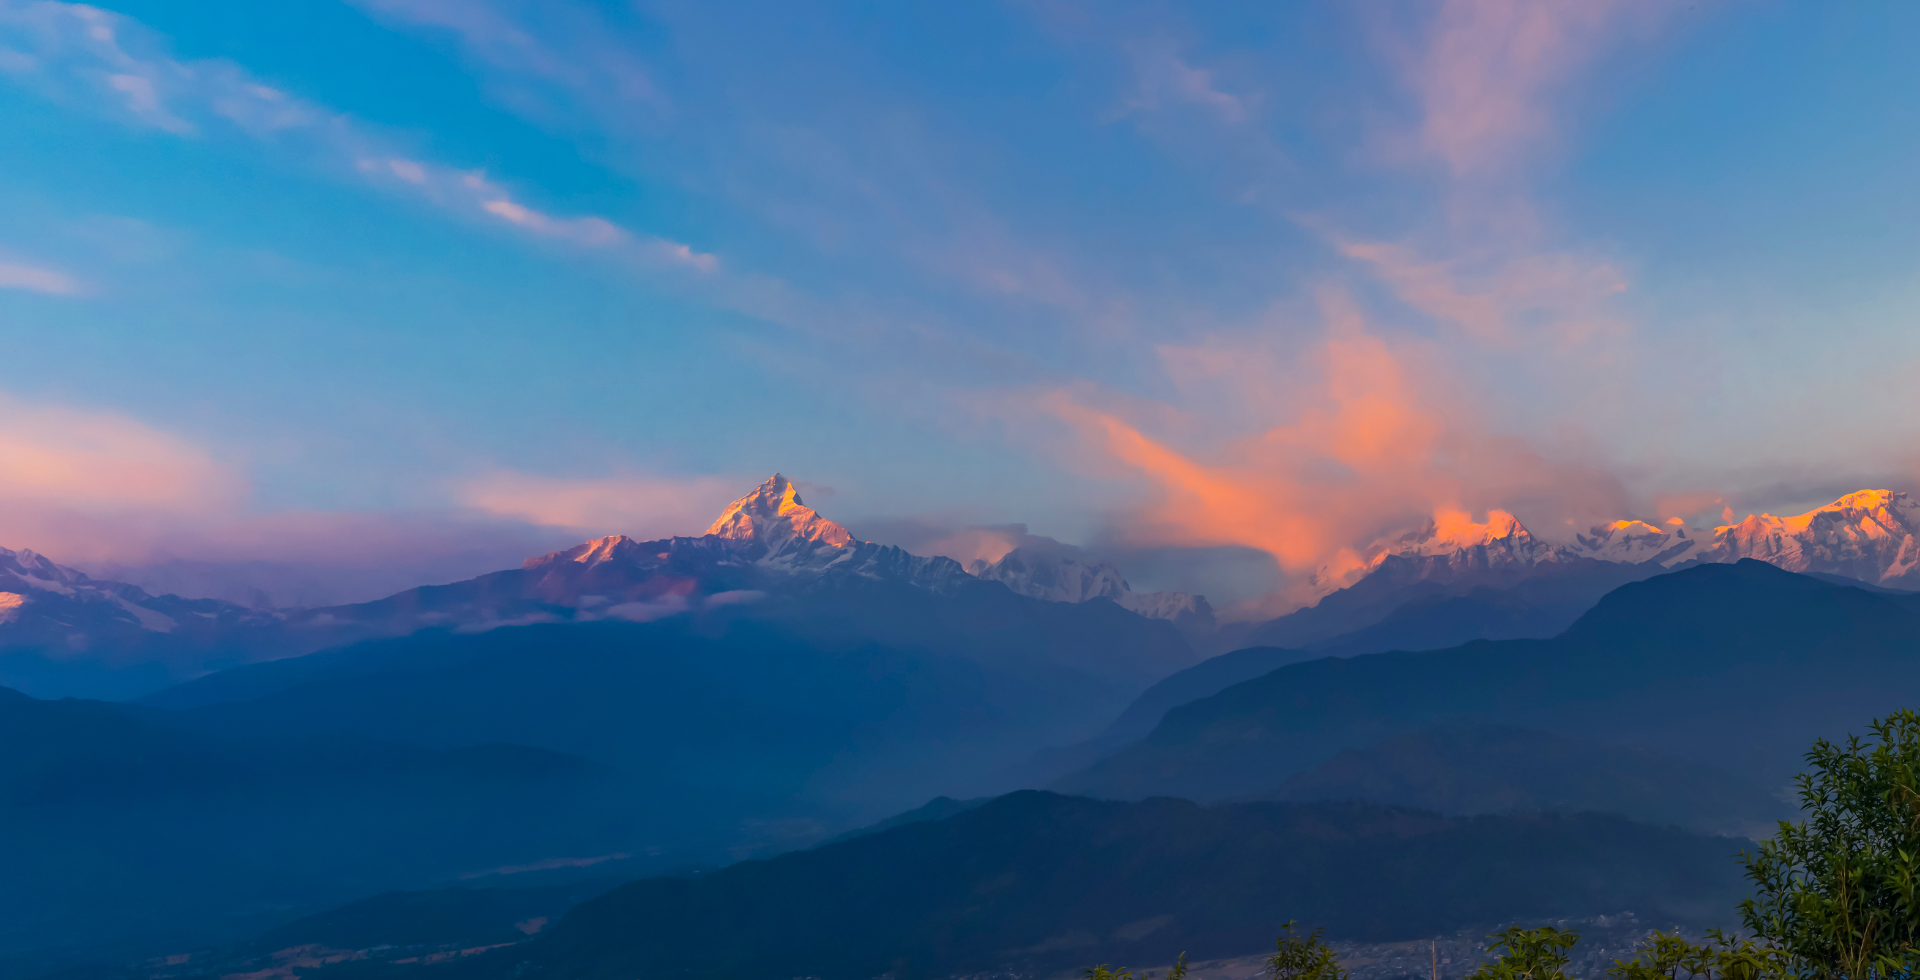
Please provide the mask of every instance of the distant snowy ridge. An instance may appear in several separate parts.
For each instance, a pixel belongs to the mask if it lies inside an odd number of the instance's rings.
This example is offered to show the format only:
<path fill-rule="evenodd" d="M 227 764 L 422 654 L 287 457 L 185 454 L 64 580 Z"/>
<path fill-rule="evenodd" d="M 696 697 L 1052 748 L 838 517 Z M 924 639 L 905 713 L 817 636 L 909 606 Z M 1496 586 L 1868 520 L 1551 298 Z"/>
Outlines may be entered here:
<path fill-rule="evenodd" d="M 967 570 L 976 577 L 1001 582 L 1017 593 L 1051 601 L 1082 602 L 1100 598 L 1109 599 L 1145 618 L 1170 620 L 1184 627 L 1212 629 L 1215 613 L 1204 597 L 1180 592 L 1135 593 L 1112 562 L 1090 556 L 1063 545 L 1049 548 L 1017 547 L 996 561 L 975 560 Z"/>
<path fill-rule="evenodd" d="M 1714 543 L 1704 556 L 1707 560 L 1728 562 L 1753 557 L 1795 571 L 1840 575 L 1888 587 L 1920 590 L 1920 546 L 1915 543 L 1920 529 L 1920 503 L 1906 493 L 1883 490 L 1862 490 L 1842 497 L 1828 505 L 1797 516 L 1750 515 L 1742 522 L 1716 529 Z"/>
<path fill-rule="evenodd" d="M 1442 512 L 1420 529 L 1376 543 L 1364 563 L 1343 570 L 1323 569 L 1311 579 L 1317 596 L 1330 594 L 1384 569 L 1402 578 L 1451 579 L 1477 573 L 1509 573 L 1547 563 L 1593 560 L 1630 564 L 1656 563 L 1667 568 L 1694 561 L 1728 563 L 1745 558 L 1759 559 L 1791 571 L 1839 575 L 1888 587 L 1920 590 L 1920 504 L 1903 492 L 1864 489 L 1798 516 L 1749 515 L 1743 522 L 1709 529 L 1688 528 L 1676 518 L 1661 526 L 1632 518 L 1592 527 L 1567 544 L 1539 540 L 1510 513 L 1492 509 L 1485 523 L 1474 523 L 1467 514 Z"/>
<path fill-rule="evenodd" d="M 266 614 L 218 600 L 154 596 L 131 584 L 93 579 L 78 570 L 57 564 L 29 549 L 13 550 L 0 548 L 0 626 L 8 627 L 11 635 L 29 640 L 83 648 L 91 637 L 116 634 L 169 633 L 182 628 L 190 631 L 272 618 Z"/>

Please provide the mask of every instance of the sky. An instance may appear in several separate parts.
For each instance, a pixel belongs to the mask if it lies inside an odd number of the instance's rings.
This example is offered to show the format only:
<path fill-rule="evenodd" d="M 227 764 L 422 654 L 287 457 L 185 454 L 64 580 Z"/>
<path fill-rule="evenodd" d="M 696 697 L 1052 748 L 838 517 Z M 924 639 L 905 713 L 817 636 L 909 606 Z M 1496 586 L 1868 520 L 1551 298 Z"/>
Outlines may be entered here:
<path fill-rule="evenodd" d="M 0 1 L 0 543 L 96 570 L 262 576 L 355 597 L 504 566 L 594 534 L 698 534 L 724 504 L 777 470 L 802 483 L 809 503 L 864 537 L 969 560 L 1038 534 L 1114 556 L 1139 588 L 1183 588 L 1271 610 L 1303 580 L 1435 515 L 1509 510 L 1545 537 L 1624 517 L 1715 524 L 1754 512 L 1796 513 L 1863 486 L 1912 489 L 1920 472 L 1920 64 L 1908 55 L 1920 16 L 1913 4 L 1499 0 L 1287 4 L 1028 1 L 945 4 L 443 0 L 132 1 L 99 5 Z"/>

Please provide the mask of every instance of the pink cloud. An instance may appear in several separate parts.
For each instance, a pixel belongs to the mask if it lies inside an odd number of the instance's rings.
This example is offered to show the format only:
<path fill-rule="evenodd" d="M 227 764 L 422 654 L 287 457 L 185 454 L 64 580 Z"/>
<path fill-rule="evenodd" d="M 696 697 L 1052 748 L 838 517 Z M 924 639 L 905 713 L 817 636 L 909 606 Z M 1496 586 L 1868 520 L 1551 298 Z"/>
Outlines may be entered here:
<path fill-rule="evenodd" d="M 232 503 L 244 491 L 244 484 L 214 460 L 207 451 L 178 436 L 115 413 L 35 404 L 0 394 L 0 497 L 14 504 L 59 504 L 86 508 L 190 511 Z"/>
<path fill-rule="evenodd" d="M 1614 40 L 1624 23 L 1649 21 L 1660 9 L 1646 0 L 1446 0 L 1434 17 L 1422 49 L 1402 67 L 1423 111 L 1417 137 L 1421 150 L 1443 162 L 1455 176 L 1488 175 L 1505 168 L 1553 132 L 1552 99 L 1571 77 Z"/>
<path fill-rule="evenodd" d="M 468 482 L 457 489 L 456 498 L 461 504 L 488 515 L 525 521 L 535 525 L 573 529 L 592 534 L 622 533 L 642 539 L 702 533 L 726 505 L 757 480 L 714 477 L 668 479 L 636 475 L 586 479 L 568 479 L 502 470 Z"/>
<path fill-rule="evenodd" d="M 0 263 L 0 289 L 16 289 L 52 295 L 68 296 L 77 294 L 81 290 L 78 281 L 64 272 L 44 267 L 10 263 Z"/>
<path fill-rule="evenodd" d="M 649 480 L 558 481 L 505 473 L 463 488 L 448 505 L 405 511 L 251 511 L 248 480 L 204 445 L 121 413 L 40 403 L 0 394 L 0 548 L 29 548 L 98 575 L 170 591 L 244 599 L 248 586 L 265 588 L 282 602 L 362 601 L 420 584 L 451 581 L 506 567 L 586 537 L 574 525 L 633 533 L 699 533 L 749 481 Z"/>
<path fill-rule="evenodd" d="M 1404 303 L 1436 319 L 1455 324 L 1475 341 L 1505 347 L 1535 336 L 1545 335 L 1571 345 L 1602 338 L 1617 339 L 1628 332 L 1628 325 L 1609 304 L 1629 287 L 1624 277 L 1612 264 L 1563 253 L 1465 253 L 1461 258 L 1430 260 L 1406 244 L 1335 240 L 1342 254 L 1364 263 Z"/>

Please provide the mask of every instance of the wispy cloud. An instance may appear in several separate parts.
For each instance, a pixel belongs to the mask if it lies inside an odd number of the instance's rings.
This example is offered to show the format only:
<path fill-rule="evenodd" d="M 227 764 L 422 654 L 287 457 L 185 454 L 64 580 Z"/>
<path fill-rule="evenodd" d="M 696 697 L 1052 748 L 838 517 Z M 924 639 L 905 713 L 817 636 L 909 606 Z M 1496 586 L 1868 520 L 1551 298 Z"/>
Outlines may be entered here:
<path fill-rule="evenodd" d="M 1326 231 L 1329 244 L 1374 276 L 1401 302 L 1434 320 L 1457 328 L 1465 339 L 1492 347 L 1516 347 L 1536 340 L 1615 358 L 1634 330 L 1617 301 L 1630 285 L 1620 262 L 1556 242 L 1531 199 L 1528 176 L 1562 137 L 1567 93 L 1603 52 L 1636 28 L 1649 28 L 1659 11 L 1645 0 L 1606 0 L 1569 4 L 1537 0 L 1444 0 L 1413 38 L 1391 38 L 1392 66 L 1417 105 L 1417 120 L 1383 131 L 1380 141 L 1399 150 L 1397 162 L 1422 173 L 1438 164 L 1445 177 L 1405 225 L 1384 238 Z"/>
<path fill-rule="evenodd" d="M 1570 347 L 1603 338 L 1616 339 L 1628 332 L 1628 324 L 1609 304 L 1629 287 L 1624 276 L 1614 265 L 1565 253 L 1473 254 L 1438 260 L 1425 258 L 1403 243 L 1336 240 L 1340 253 L 1365 264 L 1402 302 L 1436 319 L 1456 325 L 1475 341 L 1496 346 L 1510 346 L 1541 336 Z"/>
<path fill-rule="evenodd" d="M 545 3 L 535 6 L 539 30 L 532 29 L 498 5 L 476 0 L 349 0 L 380 19 L 454 34 L 469 54 L 496 71 L 495 79 L 512 79 L 502 86 L 517 107 L 551 118 L 571 115 L 567 103 L 587 101 L 597 114 L 628 114 L 640 107 L 650 116 L 667 112 L 671 104 L 655 82 L 647 65 L 629 49 L 628 40 L 608 24 L 606 11 L 573 4 Z M 557 99 L 534 86 L 550 88 L 562 97 Z"/>
<path fill-rule="evenodd" d="M 203 138 L 219 132 L 237 132 L 286 145 L 324 166 L 341 166 L 400 191 L 412 193 L 474 219 L 486 220 L 542 238 L 633 260 L 643 265 L 713 272 L 719 259 L 682 243 L 629 230 L 602 216 L 556 216 L 514 199 L 500 184 L 478 171 L 412 159 L 386 137 L 350 117 L 260 82 L 239 66 L 223 60 L 181 61 L 171 57 L 162 38 L 132 19 L 87 5 L 38 0 L 0 0 L 0 65 L 12 77 L 65 102 L 95 105 L 133 124 Z"/>
<path fill-rule="evenodd" d="M 80 284 L 74 277 L 55 269 L 25 264 L 0 262 L 0 289 L 15 289 L 62 296 L 74 295 L 80 292 Z"/>
<path fill-rule="evenodd" d="M 1252 96 L 1227 91 L 1221 84 L 1215 72 L 1192 64 L 1172 37 L 1159 35 L 1122 43 L 1134 71 L 1135 93 L 1123 106 L 1126 112 L 1152 111 L 1176 107 L 1196 107 L 1225 123 L 1238 124 L 1251 120 L 1254 110 Z"/>

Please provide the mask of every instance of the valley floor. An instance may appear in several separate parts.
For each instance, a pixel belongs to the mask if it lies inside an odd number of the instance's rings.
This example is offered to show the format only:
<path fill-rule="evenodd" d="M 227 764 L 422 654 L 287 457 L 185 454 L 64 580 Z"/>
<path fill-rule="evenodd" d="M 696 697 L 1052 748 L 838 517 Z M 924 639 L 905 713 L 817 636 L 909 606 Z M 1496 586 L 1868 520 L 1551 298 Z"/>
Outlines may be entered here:
<path fill-rule="evenodd" d="M 441 963 L 494 948 L 418 947 L 404 949 L 340 950 L 305 945 L 261 955 L 222 950 L 159 958 L 134 966 L 75 971 L 58 975 L 60 980 L 196 980 L 219 977 L 229 980 L 291 980 L 302 976 L 325 980 L 328 966 L 340 963 L 388 962 L 396 965 Z M 1452 936 L 1386 943 L 1333 942 L 1341 966 L 1351 972 L 1352 980 L 1430 980 L 1437 973 L 1439 980 L 1462 980 L 1486 961 L 1485 935 L 1503 926 L 1464 930 Z M 1671 924 L 1647 922 L 1629 912 L 1620 915 L 1550 923 L 1582 935 L 1566 971 L 1570 979 L 1599 978 L 1619 959 L 1628 957 L 1653 929 L 1674 929 Z M 1266 953 L 1190 963 L 1190 980 L 1253 980 L 1263 975 Z M 954 976 L 946 980 L 1084 980 L 1079 970 L 1048 976 L 1009 971 Z M 1165 978 L 1171 963 L 1144 967 L 1128 965 L 1140 980 Z M 1703 937 L 1689 932 L 1688 939 L 1698 941 Z"/>
<path fill-rule="evenodd" d="M 1352 980 L 1429 980 L 1436 975 L 1442 980 L 1462 980 L 1490 958 L 1485 951 L 1486 934 L 1504 926 L 1464 930 L 1452 936 L 1386 943 L 1333 942 L 1341 967 L 1350 971 Z M 1520 923 L 1529 926 L 1548 924 L 1578 932 L 1582 939 L 1571 951 L 1572 961 L 1565 970 L 1569 978 L 1599 978 L 1619 959 L 1627 958 L 1654 929 L 1673 930 L 1672 924 L 1648 923 L 1629 912 L 1620 915 L 1549 923 Z M 1266 953 L 1189 963 L 1189 980 L 1253 980 L 1265 974 Z M 1165 978 L 1171 963 L 1132 969 L 1138 978 Z M 1026 978 L 1007 973 L 991 980 L 1085 980 L 1078 971 L 1045 978 Z M 1683 929 L 1692 942 L 1704 937 Z M 963 980 L 990 980 L 985 975 Z"/>

